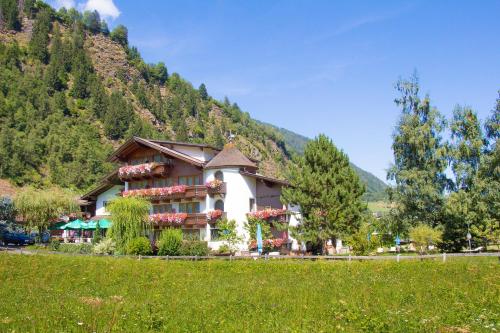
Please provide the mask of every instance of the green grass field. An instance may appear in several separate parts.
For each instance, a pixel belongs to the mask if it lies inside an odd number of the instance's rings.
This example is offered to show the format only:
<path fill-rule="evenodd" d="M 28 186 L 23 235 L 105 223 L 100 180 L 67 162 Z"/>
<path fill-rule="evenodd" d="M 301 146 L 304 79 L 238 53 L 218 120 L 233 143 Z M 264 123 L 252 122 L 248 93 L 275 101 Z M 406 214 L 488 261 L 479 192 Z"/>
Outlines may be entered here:
<path fill-rule="evenodd" d="M 262 261 L 169 261 L 116 258 L 52 255 L 20 255 L 0 253 L 0 332 L 235 332 L 489 332 L 500 331 L 500 265 L 497 258 L 451 258 L 445 263 L 438 261 L 388 262 L 382 261 L 358 262 Z"/>

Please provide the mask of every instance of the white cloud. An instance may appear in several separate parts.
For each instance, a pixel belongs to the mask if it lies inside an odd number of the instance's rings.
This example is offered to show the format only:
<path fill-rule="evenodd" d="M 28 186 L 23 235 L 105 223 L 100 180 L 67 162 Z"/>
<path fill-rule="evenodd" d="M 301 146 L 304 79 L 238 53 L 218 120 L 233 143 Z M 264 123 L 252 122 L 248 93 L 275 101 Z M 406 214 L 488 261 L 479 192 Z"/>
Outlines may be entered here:
<path fill-rule="evenodd" d="M 82 6 L 82 10 L 91 10 L 89 11 L 97 10 L 102 17 L 116 19 L 120 14 L 119 10 L 114 3 L 113 0 L 87 0 Z M 70 0 L 61 0 L 64 1 L 72 1 Z"/>

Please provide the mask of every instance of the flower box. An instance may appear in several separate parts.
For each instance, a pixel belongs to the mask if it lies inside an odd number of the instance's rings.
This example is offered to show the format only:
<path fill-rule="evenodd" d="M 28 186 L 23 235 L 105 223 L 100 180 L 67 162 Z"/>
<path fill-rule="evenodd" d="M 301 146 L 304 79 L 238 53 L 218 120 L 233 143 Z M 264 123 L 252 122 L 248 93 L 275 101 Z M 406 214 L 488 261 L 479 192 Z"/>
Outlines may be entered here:
<path fill-rule="evenodd" d="M 157 225 L 162 225 L 166 224 L 171 225 L 181 225 L 185 221 L 187 217 L 187 213 L 160 213 L 156 214 L 153 214 L 149 216 L 149 221 Z"/>
<path fill-rule="evenodd" d="M 123 192 L 123 197 L 135 196 L 142 197 L 161 197 L 170 196 L 174 194 L 181 193 L 186 193 L 187 185 L 177 185 L 175 186 L 158 188 L 142 189 L 128 190 Z"/>
<path fill-rule="evenodd" d="M 287 210 L 283 209 L 275 209 L 269 208 L 267 209 L 261 210 L 253 212 L 248 213 L 247 216 L 254 218 L 266 220 L 270 218 L 283 216 L 287 214 Z"/>
<path fill-rule="evenodd" d="M 207 221 L 209 222 L 214 221 L 222 217 L 223 213 L 223 211 L 221 210 L 215 210 L 207 212 Z"/>

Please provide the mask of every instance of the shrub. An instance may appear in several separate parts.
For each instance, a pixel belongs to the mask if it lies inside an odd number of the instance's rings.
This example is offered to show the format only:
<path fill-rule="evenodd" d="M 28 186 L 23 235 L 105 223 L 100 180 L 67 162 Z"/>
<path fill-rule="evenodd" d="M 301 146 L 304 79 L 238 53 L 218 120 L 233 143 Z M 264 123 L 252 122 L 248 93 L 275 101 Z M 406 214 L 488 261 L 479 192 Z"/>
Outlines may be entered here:
<path fill-rule="evenodd" d="M 150 241 L 147 238 L 143 237 L 138 237 L 131 240 L 127 243 L 126 249 L 126 253 L 130 255 L 151 255 L 152 253 L 152 249 Z"/>
<path fill-rule="evenodd" d="M 174 256 L 179 255 L 181 247 L 183 242 L 182 243 L 183 238 L 182 231 L 178 229 L 169 228 L 162 231 L 160 239 L 158 243 L 158 255 L 164 256 L 167 255 Z"/>
<path fill-rule="evenodd" d="M 411 229 L 409 234 L 410 238 L 415 245 L 415 246 L 419 251 L 420 255 L 426 253 L 429 245 L 434 244 L 440 243 L 442 239 L 442 231 L 435 228 L 429 227 L 431 226 L 421 224 Z"/>
<path fill-rule="evenodd" d="M 205 256 L 209 254 L 208 243 L 205 241 L 183 241 L 182 245 L 180 249 L 180 255 L 189 256 Z"/>
<path fill-rule="evenodd" d="M 92 253 L 93 248 L 92 244 L 66 244 L 62 243 L 64 244 L 60 244 L 58 251 L 60 252 L 71 253 L 88 254 Z"/>
<path fill-rule="evenodd" d="M 60 240 L 52 240 L 49 245 L 49 249 L 52 251 L 59 251 L 60 245 L 61 245 L 59 241 Z"/>
<path fill-rule="evenodd" d="M 359 255 L 367 255 L 375 250 L 377 241 L 376 236 L 368 237 L 372 233 L 370 225 L 364 223 L 357 232 L 353 234 L 349 237 L 347 239 L 348 244 L 352 247 L 354 254 Z"/>
<path fill-rule="evenodd" d="M 94 254 L 99 254 L 103 255 L 108 254 L 113 254 L 116 250 L 116 245 L 114 241 L 110 238 L 106 238 L 94 246 L 93 251 Z"/>
<path fill-rule="evenodd" d="M 220 246 L 217 252 L 217 253 L 222 254 L 229 254 L 231 253 L 231 249 L 228 244 L 224 244 Z"/>

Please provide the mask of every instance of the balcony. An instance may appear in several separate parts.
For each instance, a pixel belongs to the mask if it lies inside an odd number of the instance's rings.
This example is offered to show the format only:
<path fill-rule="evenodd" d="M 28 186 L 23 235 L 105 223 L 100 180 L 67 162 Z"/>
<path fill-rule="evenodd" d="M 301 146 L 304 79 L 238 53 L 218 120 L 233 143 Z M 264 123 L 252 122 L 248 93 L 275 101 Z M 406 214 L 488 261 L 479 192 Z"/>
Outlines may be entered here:
<path fill-rule="evenodd" d="M 170 163 L 166 163 L 152 162 L 153 163 L 148 163 L 136 165 L 129 165 L 119 168 L 118 173 L 120 180 L 124 181 L 128 181 L 141 180 L 150 178 L 155 177 L 164 177 L 168 175 L 170 168 Z"/>
<path fill-rule="evenodd" d="M 261 208 L 263 207 L 258 206 L 258 210 L 247 214 L 247 217 L 256 219 L 260 220 L 264 220 L 270 222 L 287 222 L 287 216 L 289 213 L 287 210 L 283 209 L 279 209 L 267 207 L 263 209 Z"/>
<path fill-rule="evenodd" d="M 217 186 L 211 185 L 214 183 L 208 182 L 207 183 L 205 186 L 206 186 L 208 195 L 212 196 L 211 197 L 217 194 L 221 195 L 225 195 L 226 193 L 226 183 L 224 182 L 220 182 L 222 183 L 215 185 Z"/>
<path fill-rule="evenodd" d="M 217 211 L 212 211 L 207 213 L 162 213 L 150 215 L 150 221 L 156 226 L 203 226 L 209 223 L 214 223 L 220 219 L 225 218 L 226 214 L 225 212 Z"/>
<path fill-rule="evenodd" d="M 204 198 L 207 194 L 207 190 L 206 186 L 202 185 L 195 185 L 191 186 L 183 185 L 176 185 L 176 186 L 157 188 L 138 189 L 125 191 L 121 193 L 123 197 L 140 197 L 148 199 L 155 203 L 162 201 L 178 200 L 183 199 Z"/>

